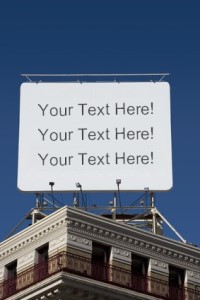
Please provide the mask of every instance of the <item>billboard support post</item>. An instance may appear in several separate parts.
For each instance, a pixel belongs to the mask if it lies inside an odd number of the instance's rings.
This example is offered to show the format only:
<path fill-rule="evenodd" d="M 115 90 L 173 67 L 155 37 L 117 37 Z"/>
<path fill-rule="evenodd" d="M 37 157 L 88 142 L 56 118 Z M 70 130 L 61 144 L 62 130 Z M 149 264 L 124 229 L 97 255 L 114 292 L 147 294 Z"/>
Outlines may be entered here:
<path fill-rule="evenodd" d="M 153 222 L 152 226 L 153 224 L 152 229 L 153 233 L 156 234 L 156 214 L 153 208 L 155 208 L 155 196 L 154 192 L 151 192 L 150 195 L 151 200 L 152 216 L 152 224 Z"/>

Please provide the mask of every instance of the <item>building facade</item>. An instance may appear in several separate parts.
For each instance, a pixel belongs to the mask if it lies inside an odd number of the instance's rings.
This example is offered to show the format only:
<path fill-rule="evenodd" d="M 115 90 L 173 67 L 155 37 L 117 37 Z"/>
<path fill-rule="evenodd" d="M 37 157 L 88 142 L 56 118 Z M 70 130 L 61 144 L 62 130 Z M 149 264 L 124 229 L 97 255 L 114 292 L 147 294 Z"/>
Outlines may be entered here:
<path fill-rule="evenodd" d="M 200 300 L 200 248 L 169 239 L 165 237 L 135 228 L 130 225 L 120 224 L 115 221 L 75 208 L 65 206 L 29 227 L 4 241 L 0 245 L 0 300 L 6 299 L 19 300 L 34 300 L 51 299 L 62 300 L 95 299 L 109 300 L 113 299 L 126 300 L 158 299 L 175 300 Z"/>

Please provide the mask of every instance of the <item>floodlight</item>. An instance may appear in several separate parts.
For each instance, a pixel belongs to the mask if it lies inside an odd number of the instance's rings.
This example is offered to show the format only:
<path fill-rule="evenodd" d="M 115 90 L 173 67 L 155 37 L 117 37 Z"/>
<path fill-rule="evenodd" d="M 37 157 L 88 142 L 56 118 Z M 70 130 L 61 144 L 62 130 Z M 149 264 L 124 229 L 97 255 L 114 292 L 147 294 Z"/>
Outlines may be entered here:
<path fill-rule="evenodd" d="M 140 200 L 140 205 L 143 206 L 144 204 L 144 200 L 142 200 L 144 199 Z"/>

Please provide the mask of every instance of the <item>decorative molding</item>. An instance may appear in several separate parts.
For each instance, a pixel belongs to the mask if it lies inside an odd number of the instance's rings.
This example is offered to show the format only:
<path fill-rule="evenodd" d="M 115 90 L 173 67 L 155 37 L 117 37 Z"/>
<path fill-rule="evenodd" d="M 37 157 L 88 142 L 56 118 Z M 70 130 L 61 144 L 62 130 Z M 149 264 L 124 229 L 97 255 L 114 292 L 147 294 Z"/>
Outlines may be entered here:
<path fill-rule="evenodd" d="M 32 244 L 34 242 L 39 240 L 44 239 L 44 237 L 48 236 L 59 229 L 59 228 L 66 227 L 66 217 L 60 220 L 53 223 L 50 222 L 44 222 L 47 223 L 45 227 L 41 225 L 43 220 L 47 221 L 44 219 L 33 225 L 31 225 L 35 227 L 24 229 L 27 230 L 26 234 L 21 234 L 21 237 L 18 233 L 17 236 L 20 238 L 16 239 L 11 237 L 10 240 L 5 240 L 5 244 L 2 243 L 1 247 L 0 245 L 0 260 L 5 258 L 23 249 L 27 246 Z"/>
<path fill-rule="evenodd" d="M 121 249 L 114 247 L 112 247 L 112 251 L 113 259 L 121 262 L 126 262 L 130 264 L 131 262 L 131 252 L 126 250 Z"/>
<path fill-rule="evenodd" d="M 79 244 L 90 245 L 90 246 L 92 245 L 92 241 L 89 240 L 81 237 L 69 234 L 68 236 L 68 240 L 70 240 Z"/>
<path fill-rule="evenodd" d="M 198 272 L 192 271 L 188 271 L 186 272 L 187 280 L 190 284 L 191 283 L 200 285 L 200 273 Z"/>
<path fill-rule="evenodd" d="M 112 246 L 116 248 L 129 253 L 134 252 L 151 258 L 158 261 L 178 265 L 184 268 L 198 272 L 200 265 L 200 252 L 199 248 L 193 248 L 187 245 L 173 241 L 155 235 L 149 234 L 141 230 L 137 230 L 128 225 L 123 226 L 111 220 L 107 220 L 101 216 L 97 216 L 72 208 L 65 207 L 61 209 L 5 241 L 1 243 L 0 250 L 0 255 L 1 265 L 13 258 L 17 258 L 24 254 L 24 255 L 38 244 L 48 240 L 52 243 L 52 247 L 59 247 L 59 243 L 64 244 L 65 242 L 75 248 L 78 248 L 90 252 L 92 248 L 92 240 L 98 241 Z M 123 256 L 123 252 L 113 253 L 121 259 L 125 259 L 126 255 Z M 62 240 L 64 231 L 66 236 L 66 240 Z M 163 266 L 159 265 L 159 268 Z"/>
<path fill-rule="evenodd" d="M 51 245 L 54 246 L 56 246 L 62 243 L 63 242 L 65 242 L 67 240 L 63 234 L 62 236 L 58 238 L 53 240 L 52 242 L 51 240 Z"/>
<path fill-rule="evenodd" d="M 172 263 L 183 267 L 184 268 L 190 268 L 198 270 L 200 266 L 200 261 L 194 257 L 186 255 L 182 252 L 175 251 L 172 249 L 165 248 L 158 244 L 153 244 L 150 242 L 143 241 L 135 238 L 131 238 L 121 233 L 112 231 L 107 228 L 103 229 L 101 224 L 101 229 L 97 226 L 93 225 L 88 225 L 83 229 L 81 221 L 71 219 L 70 225 L 68 229 L 70 233 L 75 232 L 80 235 L 90 237 L 91 239 L 108 243 L 113 246 L 117 245 L 116 246 L 120 248 L 150 257 L 157 259 L 161 261 L 165 261 L 169 264 Z"/>
<path fill-rule="evenodd" d="M 67 244 L 67 235 L 68 234 L 64 233 L 60 236 L 56 237 L 49 241 L 49 253 L 51 256 L 51 253 L 60 248 L 60 249 Z"/>
<path fill-rule="evenodd" d="M 156 259 L 151 259 L 150 257 L 150 270 L 154 272 L 164 274 L 168 274 L 169 272 L 168 264 L 162 261 L 160 261 Z"/>
<path fill-rule="evenodd" d="M 131 255 L 131 253 L 129 251 L 123 250 L 113 247 L 113 251 L 114 253 L 124 257 L 130 257 Z"/>
<path fill-rule="evenodd" d="M 67 245 L 75 248 L 79 250 L 83 250 L 89 252 L 93 251 L 92 250 L 92 241 L 82 237 L 76 235 L 70 234 L 68 234 L 67 237 Z"/>

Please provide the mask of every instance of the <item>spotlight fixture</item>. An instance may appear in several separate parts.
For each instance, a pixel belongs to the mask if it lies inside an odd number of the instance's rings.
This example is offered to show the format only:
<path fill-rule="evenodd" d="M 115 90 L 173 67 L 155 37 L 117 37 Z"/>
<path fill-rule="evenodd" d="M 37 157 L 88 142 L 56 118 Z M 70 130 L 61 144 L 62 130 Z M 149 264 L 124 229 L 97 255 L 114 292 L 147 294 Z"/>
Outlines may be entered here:
<path fill-rule="evenodd" d="M 73 206 L 75 207 L 79 207 L 79 201 L 77 193 L 74 193 L 73 202 Z"/>
<path fill-rule="evenodd" d="M 50 187 L 51 185 L 51 190 L 53 201 L 53 207 L 55 207 L 54 198 L 53 191 L 53 187 L 55 183 L 53 182 L 49 182 Z"/>
<path fill-rule="evenodd" d="M 42 202 L 42 206 L 45 207 L 49 206 L 48 205 L 47 201 L 43 200 Z"/>
<path fill-rule="evenodd" d="M 143 206 L 144 206 L 144 200 L 142 200 L 144 199 L 140 200 L 140 205 Z"/>
<path fill-rule="evenodd" d="M 84 206 L 86 211 L 87 209 L 87 204 L 84 198 L 83 190 L 82 189 L 82 185 L 78 182 L 77 184 L 76 182 L 76 187 L 80 189 L 81 196 L 82 200 L 82 206 Z"/>
<path fill-rule="evenodd" d="M 116 183 L 117 185 L 121 184 L 121 179 L 116 179 Z"/>

